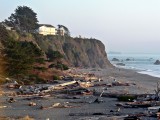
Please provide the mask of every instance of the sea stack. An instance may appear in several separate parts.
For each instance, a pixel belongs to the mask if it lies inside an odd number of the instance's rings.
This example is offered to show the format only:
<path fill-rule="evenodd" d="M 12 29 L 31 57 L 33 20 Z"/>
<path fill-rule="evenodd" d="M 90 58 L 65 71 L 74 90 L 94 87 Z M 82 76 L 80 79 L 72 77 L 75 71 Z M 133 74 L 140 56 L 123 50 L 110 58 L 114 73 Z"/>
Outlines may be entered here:
<path fill-rule="evenodd" d="M 157 65 L 160 65 L 160 60 L 156 60 L 157 61 L 153 64 Z"/>

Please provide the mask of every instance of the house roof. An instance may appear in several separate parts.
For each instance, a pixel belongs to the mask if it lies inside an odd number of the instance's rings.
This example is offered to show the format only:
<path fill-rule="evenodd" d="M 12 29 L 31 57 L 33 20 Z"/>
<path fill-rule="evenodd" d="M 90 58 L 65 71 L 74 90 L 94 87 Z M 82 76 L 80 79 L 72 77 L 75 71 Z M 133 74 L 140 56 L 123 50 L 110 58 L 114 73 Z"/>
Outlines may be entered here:
<path fill-rule="evenodd" d="M 5 27 L 7 27 L 14 28 L 10 26 L 9 26 L 3 22 L 0 22 L 0 26 L 1 25 Z"/>
<path fill-rule="evenodd" d="M 44 26 L 49 27 L 53 27 L 56 28 L 52 25 L 48 24 L 39 24 L 39 26 Z"/>

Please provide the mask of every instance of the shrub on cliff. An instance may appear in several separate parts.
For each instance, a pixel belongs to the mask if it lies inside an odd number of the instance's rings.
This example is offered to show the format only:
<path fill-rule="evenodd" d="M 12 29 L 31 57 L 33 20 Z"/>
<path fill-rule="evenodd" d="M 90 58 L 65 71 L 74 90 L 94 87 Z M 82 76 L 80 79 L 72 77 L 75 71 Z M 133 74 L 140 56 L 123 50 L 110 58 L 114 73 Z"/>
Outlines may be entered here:
<path fill-rule="evenodd" d="M 42 78 L 41 79 L 38 75 L 32 74 L 30 76 L 29 74 L 29 79 L 26 81 L 24 82 L 27 84 L 35 84 L 35 83 L 39 84 L 43 84 L 47 82 L 47 81 Z"/>
<path fill-rule="evenodd" d="M 53 80 L 60 80 L 61 78 L 59 76 L 55 75 L 53 75 Z"/>
<path fill-rule="evenodd" d="M 4 79 L 5 71 L 5 61 L 4 57 L 2 53 L 3 47 L 3 43 L 2 45 L 3 41 L 4 41 L 8 39 L 9 37 L 9 35 L 6 29 L 1 25 L 0 26 L 0 84 L 5 82 L 5 77 Z"/>
<path fill-rule="evenodd" d="M 47 67 L 50 68 L 54 68 L 64 70 L 68 70 L 70 68 L 66 65 L 61 63 L 56 63 L 58 64 L 51 64 Z"/>
<path fill-rule="evenodd" d="M 42 51 L 38 48 L 37 47 L 36 45 L 31 42 L 21 41 L 16 41 L 13 39 L 9 39 L 11 40 L 8 40 L 3 43 L 4 47 L 3 54 L 5 55 L 6 65 L 6 71 L 8 74 L 10 76 L 18 78 L 21 78 L 22 76 L 30 74 L 31 71 L 35 68 L 36 68 L 36 64 L 34 63 L 39 63 L 37 64 L 44 63 L 41 61 L 43 61 L 41 57 L 43 55 Z"/>
<path fill-rule="evenodd" d="M 63 70 L 68 70 L 69 68 L 67 65 L 63 64 Z"/>
<path fill-rule="evenodd" d="M 63 55 L 58 51 L 53 51 L 50 47 L 46 53 L 47 58 L 49 62 L 54 62 L 55 61 L 56 62 L 60 60 L 62 57 L 63 59 Z"/>

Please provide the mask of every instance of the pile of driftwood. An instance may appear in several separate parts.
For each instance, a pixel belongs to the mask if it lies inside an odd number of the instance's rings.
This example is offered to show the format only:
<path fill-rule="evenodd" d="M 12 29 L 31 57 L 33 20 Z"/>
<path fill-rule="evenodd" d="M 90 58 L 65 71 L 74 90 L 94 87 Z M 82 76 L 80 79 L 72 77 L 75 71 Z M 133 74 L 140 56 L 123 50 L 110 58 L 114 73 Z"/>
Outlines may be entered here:
<path fill-rule="evenodd" d="M 32 96 L 31 100 L 36 99 L 41 99 L 40 96 L 49 96 L 51 92 L 56 94 L 58 98 L 73 99 L 81 99 L 75 95 L 83 96 L 90 95 L 96 97 L 91 102 L 81 101 L 84 103 L 98 103 L 105 102 L 100 98 L 103 97 L 110 97 L 117 98 L 117 101 L 121 102 L 115 105 L 119 108 L 126 108 L 124 109 L 133 108 L 143 108 L 149 111 L 147 113 L 145 112 L 133 114 L 126 114 L 128 115 L 118 113 L 121 110 L 119 109 L 116 111 L 109 111 L 112 112 L 108 114 L 104 113 L 91 113 L 88 115 L 97 115 L 101 116 L 101 115 L 109 117 L 113 116 L 113 114 L 113 113 L 117 113 L 114 116 L 118 115 L 124 118 L 124 120 L 136 120 L 141 118 L 142 117 L 155 117 L 160 116 L 160 107 L 159 96 L 160 90 L 159 83 L 157 83 L 157 89 L 155 90 L 155 94 L 127 94 L 121 93 L 103 92 L 106 90 L 110 87 L 115 86 L 130 86 L 130 83 L 125 83 L 114 80 L 112 83 L 108 83 L 102 82 L 102 80 L 94 75 L 95 74 L 83 74 L 85 75 L 64 76 L 61 81 L 56 83 L 58 84 L 52 84 L 54 85 L 49 84 L 37 85 L 21 86 L 16 82 L 7 85 L 8 88 L 18 88 L 18 94 L 22 96 L 25 95 L 30 96 L 28 95 Z M 81 107 L 79 106 L 75 106 L 71 104 L 67 103 L 55 103 L 49 106 L 41 106 L 41 109 L 58 108 L 64 108 Z M 102 85 L 103 89 L 101 92 L 99 92 L 93 89 L 89 89 L 92 87 L 97 87 L 101 88 Z M 38 104 L 34 102 L 31 102 L 27 105 L 31 106 L 35 106 Z M 70 116 L 83 116 L 80 112 L 78 115 L 77 114 L 70 114 Z M 10 99 L 10 104 L 13 100 L 15 102 L 14 100 Z M 83 114 L 87 116 L 84 112 Z M 71 96 L 68 95 L 73 95 Z M 37 97 L 34 96 L 39 96 Z"/>

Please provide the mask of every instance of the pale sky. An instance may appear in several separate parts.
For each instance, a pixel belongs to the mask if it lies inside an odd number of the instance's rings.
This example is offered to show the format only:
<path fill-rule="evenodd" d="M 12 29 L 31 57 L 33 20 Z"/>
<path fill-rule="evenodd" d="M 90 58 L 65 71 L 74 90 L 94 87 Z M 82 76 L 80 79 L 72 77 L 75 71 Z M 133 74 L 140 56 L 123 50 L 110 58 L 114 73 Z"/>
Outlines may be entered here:
<path fill-rule="evenodd" d="M 105 45 L 107 51 L 132 52 L 133 53 L 160 53 L 160 0 L 0 0 L 0 21 L 2 21 L 10 16 L 18 6 L 22 6 L 24 5 L 32 8 L 35 13 L 36 11 L 39 23 L 47 24 L 51 24 L 56 26 L 60 24 L 64 25 L 70 29 L 71 35 L 75 37 L 80 35 L 84 37 L 100 39 Z"/>

